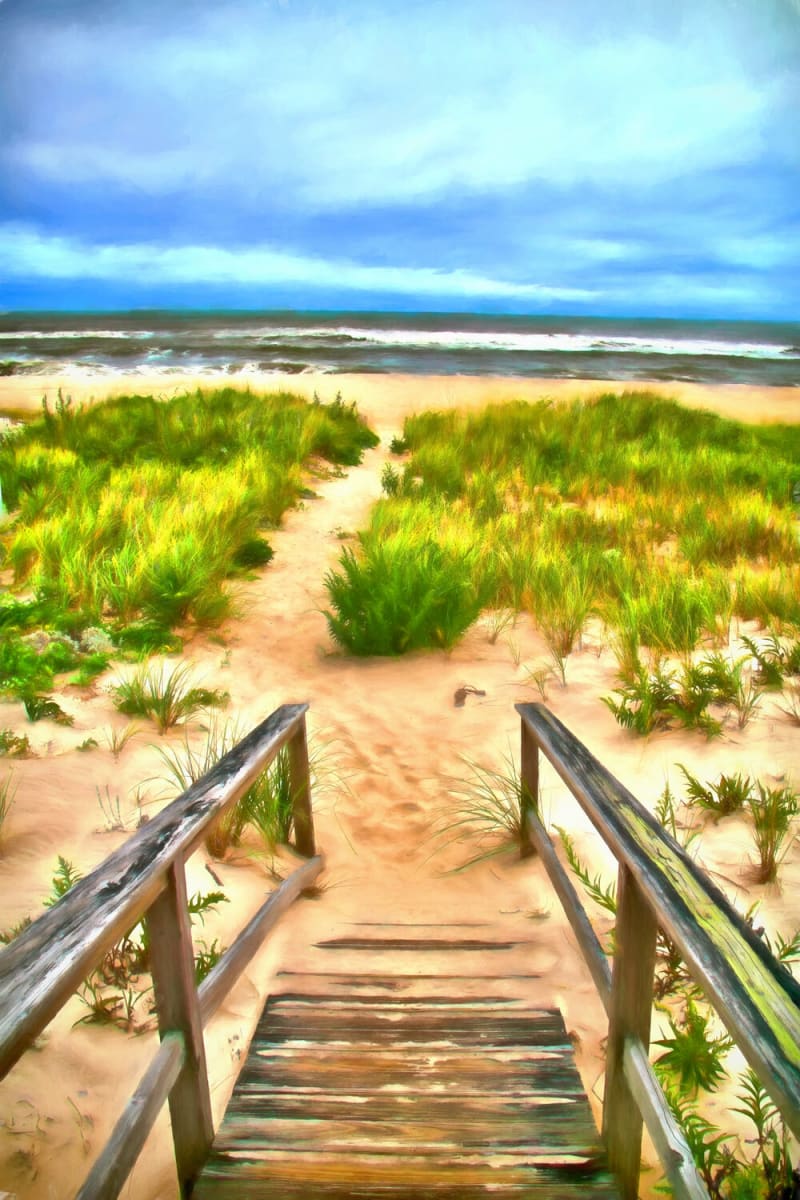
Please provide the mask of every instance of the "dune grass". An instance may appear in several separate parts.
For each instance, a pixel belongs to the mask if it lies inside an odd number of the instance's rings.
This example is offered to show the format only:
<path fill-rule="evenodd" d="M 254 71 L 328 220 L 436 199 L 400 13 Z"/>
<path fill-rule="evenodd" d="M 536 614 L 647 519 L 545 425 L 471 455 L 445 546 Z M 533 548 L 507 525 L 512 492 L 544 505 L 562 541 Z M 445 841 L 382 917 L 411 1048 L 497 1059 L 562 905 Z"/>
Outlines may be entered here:
<path fill-rule="evenodd" d="M 151 396 L 127 396 L 77 411 L 65 400 L 0 445 L 0 469 L 4 498 L 12 518 L 3 536 L 4 549 L 17 585 L 24 585 L 36 599 L 3 604 L 0 614 L 6 627 L 80 628 L 104 621 L 117 632 L 134 624 L 154 634 L 146 650 L 162 647 L 171 629 L 189 622 L 213 626 L 231 611 L 231 596 L 225 581 L 270 560 L 271 548 L 264 535 L 303 494 L 302 470 L 317 458 L 344 465 L 358 462 L 365 448 L 377 442 L 352 405 L 310 403 L 286 393 L 263 395 L 229 389 L 191 394 L 162 402 Z"/>
<path fill-rule="evenodd" d="M 451 645 L 475 618 L 475 605 L 530 612 L 548 643 L 561 675 L 589 615 L 597 614 L 631 652 L 632 667 L 642 646 L 656 655 L 689 655 L 702 640 L 724 645 L 733 618 L 756 619 L 777 629 L 800 621 L 800 545 L 790 487 L 800 472 L 800 426 L 746 426 L 709 413 L 689 410 L 643 391 L 562 405 L 518 402 L 492 406 L 478 412 L 428 412 L 406 419 L 401 442 L 409 457 L 384 475 L 384 492 L 355 553 L 348 549 L 328 579 L 330 628 L 335 639 L 351 653 L 396 654 L 424 646 Z M 399 591 L 416 596 L 412 636 L 408 615 L 394 599 Z M 473 606 L 459 598 L 465 589 L 476 599 Z"/>

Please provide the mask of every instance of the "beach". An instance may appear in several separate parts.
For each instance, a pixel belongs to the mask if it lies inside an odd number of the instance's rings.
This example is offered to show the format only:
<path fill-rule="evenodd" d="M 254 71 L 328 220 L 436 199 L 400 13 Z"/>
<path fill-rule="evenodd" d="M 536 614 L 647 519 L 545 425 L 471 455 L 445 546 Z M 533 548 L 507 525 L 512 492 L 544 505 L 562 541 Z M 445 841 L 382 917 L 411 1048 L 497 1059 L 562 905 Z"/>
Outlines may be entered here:
<path fill-rule="evenodd" d="M 215 1119 L 222 1113 L 254 1023 L 281 970 L 309 974 L 315 943 L 360 923 L 455 925 L 475 921 L 515 945 L 501 960 L 505 976 L 528 976 L 530 1004 L 560 1007 L 573 1039 L 584 1084 L 599 1118 L 606 1018 L 569 926 L 540 863 L 509 853 L 454 872 L 471 854 L 470 846 L 436 836 L 452 812 L 454 782 L 470 777 L 470 761 L 500 767 L 509 753 L 518 755 L 519 723 L 513 703 L 540 699 L 531 676 L 547 656 L 545 643 L 528 616 L 520 616 L 498 635 L 485 614 L 451 651 L 425 651 L 398 658 L 354 659 L 335 651 L 326 626 L 324 577 L 381 494 L 381 474 L 406 415 L 431 409 L 472 408 L 512 399 L 561 400 L 642 388 L 749 423 L 800 422 L 800 388 L 746 385 L 458 376 L 239 373 L 234 379 L 159 374 L 103 377 L 75 372 L 69 375 L 18 375 L 0 379 L 0 414 L 28 414 L 61 392 L 76 404 L 100 402 L 112 394 L 153 394 L 164 398 L 201 387 L 232 386 L 354 402 L 382 440 L 357 466 L 309 481 L 313 491 L 270 538 L 275 559 L 253 579 L 237 583 L 237 615 L 212 632 L 194 632 L 185 642 L 184 657 L 205 685 L 230 692 L 229 713 L 247 730 L 285 701 L 308 701 L 311 743 L 328 767 L 326 786 L 314 803 L 318 842 L 327 862 L 321 894 L 292 908 L 231 994 L 206 1035 Z M 114 668 L 89 688 L 65 687 L 58 699 L 75 720 L 71 728 L 28 723 L 20 704 L 0 703 L 0 727 L 28 734 L 36 756 L 1 763 L 12 770 L 17 794 L 4 834 L 0 880 L 0 928 L 41 911 L 59 854 L 85 874 L 124 840 L 125 830 L 109 830 L 97 797 L 119 795 L 128 826 L 164 801 L 162 748 L 181 743 L 181 732 L 140 731 L 115 761 L 106 735 L 127 725 L 107 693 Z M 0 1184 L 23 1200 L 69 1196 L 102 1145 L 152 1050 L 154 1036 L 76 1023 L 86 1013 L 75 999 L 0 1086 Z M 680 729 L 634 739 L 598 700 L 615 687 L 616 661 L 600 623 L 590 620 L 579 648 L 569 657 L 566 685 L 549 682 L 546 703 L 650 810 L 666 784 L 680 790 L 679 762 L 703 779 L 734 770 L 799 787 L 800 733 L 770 695 L 744 730 L 731 726 L 714 742 Z M 704 827 L 698 859 L 742 907 L 759 900 L 759 922 L 788 936 L 800 919 L 800 848 L 790 847 L 776 885 L 751 883 L 752 841 L 742 816 Z M 269 861 L 244 852 L 211 867 L 229 898 L 210 934 L 228 945 L 272 885 Z M 616 874 L 613 861 L 553 772 L 543 771 L 542 793 L 545 821 L 569 829 L 583 858 L 610 883 Z M 169 1132 L 164 1114 L 122 1194 L 132 1200 L 166 1200 L 174 1195 Z M 202 851 L 188 863 L 189 893 L 214 886 Z M 496 973 L 497 963 L 477 954 L 464 967 L 465 973 Z M 405 954 L 402 970 L 412 976 L 427 971 L 425 955 Z M 77 749 L 91 737 L 99 744 L 87 754 Z M 454 700 L 461 688 L 473 689 L 460 706 Z M 653 1169 L 644 1178 L 647 1191 L 660 1174 Z"/>

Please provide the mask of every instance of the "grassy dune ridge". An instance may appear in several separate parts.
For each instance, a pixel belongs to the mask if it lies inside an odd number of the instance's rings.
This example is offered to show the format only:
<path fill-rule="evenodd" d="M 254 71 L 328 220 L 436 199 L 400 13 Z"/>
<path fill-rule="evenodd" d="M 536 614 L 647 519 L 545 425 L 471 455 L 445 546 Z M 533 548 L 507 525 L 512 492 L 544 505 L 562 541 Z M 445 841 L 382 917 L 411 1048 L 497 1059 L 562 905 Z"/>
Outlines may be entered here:
<path fill-rule="evenodd" d="M 702 639 L 725 640 L 733 616 L 770 625 L 800 622 L 800 542 L 791 490 L 800 477 L 800 426 L 748 426 L 641 392 L 558 405 L 521 402 L 491 406 L 480 412 L 429 412 L 406 419 L 401 446 L 410 456 L 384 473 L 384 497 L 360 537 L 358 551 L 344 550 L 339 569 L 328 574 L 330 632 L 343 647 L 356 654 L 395 654 L 426 646 L 452 646 L 485 605 L 530 611 L 558 658 L 570 652 L 589 614 L 598 614 L 626 646 L 688 654 Z"/>
<path fill-rule="evenodd" d="M 0 474 L 5 502 L 14 518 L 3 539 L 3 550 L 17 585 L 26 585 L 40 606 L 35 616 L 58 628 L 72 629 L 107 619 L 125 623 L 144 617 L 168 629 L 183 621 L 214 624 L 230 612 L 231 598 L 223 583 L 231 576 L 268 561 L 272 553 L 263 532 L 277 526 L 284 511 L 301 497 L 303 468 L 315 457 L 333 464 L 356 464 L 364 449 L 377 441 L 351 405 L 312 403 L 285 393 L 263 395 L 229 389 L 181 396 L 163 403 L 150 396 L 122 396 L 96 407 L 74 409 L 66 400 L 0 444 Z"/>

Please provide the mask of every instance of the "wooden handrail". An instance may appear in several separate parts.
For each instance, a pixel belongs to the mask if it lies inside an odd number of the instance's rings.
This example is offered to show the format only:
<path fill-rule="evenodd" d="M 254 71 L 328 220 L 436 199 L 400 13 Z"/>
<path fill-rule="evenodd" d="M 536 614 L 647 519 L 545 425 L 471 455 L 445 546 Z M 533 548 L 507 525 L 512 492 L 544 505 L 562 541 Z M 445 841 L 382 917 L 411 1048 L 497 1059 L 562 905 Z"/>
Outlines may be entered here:
<path fill-rule="evenodd" d="M 642 970 L 654 951 L 655 927 L 660 927 L 677 945 L 691 974 L 712 1003 L 795 1135 L 800 1137 L 800 985 L 778 961 L 710 879 L 639 802 L 546 707 L 540 704 L 517 704 L 522 721 L 523 761 L 532 764 L 532 745 L 543 751 L 620 863 L 620 903 L 611 994 L 608 1070 L 615 1094 L 609 1097 L 607 1077 L 607 1102 L 616 1108 L 603 1123 L 612 1140 L 628 1119 L 627 1103 L 634 1100 L 641 1112 L 641 1093 L 649 1089 L 643 1076 L 632 1089 L 629 1077 L 642 1066 L 637 1044 L 647 1051 L 653 969 Z M 560 894 L 596 980 L 602 985 L 602 970 L 570 901 Z M 635 1196 L 638 1179 L 638 1148 L 635 1163 L 616 1164 L 623 1196 Z M 532 841 L 537 845 L 540 822 L 528 821 Z M 642 977 L 651 974 L 646 996 Z M 649 1102 L 651 1120 L 659 1105 Z M 628 1145 L 632 1140 L 629 1125 L 624 1134 Z"/>
<path fill-rule="evenodd" d="M 232 749 L 207 774 L 140 829 L 0 953 L 0 1079 L 69 998 L 106 951 L 139 920 L 166 886 L 168 869 L 177 861 L 183 862 L 196 849 L 219 816 L 238 799 L 304 721 L 307 704 L 281 706 Z"/>
<path fill-rule="evenodd" d="M 256 913 L 198 990 L 195 984 L 185 880 L 185 862 L 220 816 L 242 796 L 284 745 L 288 745 L 295 839 L 301 854 L 315 853 L 305 718 L 307 703 L 281 706 L 227 753 L 207 774 L 153 818 L 0 953 L 0 1077 L 4 1076 L 115 942 L 143 918 L 149 927 L 151 962 L 161 1045 L 80 1191 L 80 1200 L 112 1200 L 118 1193 L 165 1099 L 169 1099 L 179 1183 L 186 1194 L 208 1151 L 213 1135 L 202 1029 L 282 913 L 319 876 L 323 861 L 317 856 L 294 871 Z"/>

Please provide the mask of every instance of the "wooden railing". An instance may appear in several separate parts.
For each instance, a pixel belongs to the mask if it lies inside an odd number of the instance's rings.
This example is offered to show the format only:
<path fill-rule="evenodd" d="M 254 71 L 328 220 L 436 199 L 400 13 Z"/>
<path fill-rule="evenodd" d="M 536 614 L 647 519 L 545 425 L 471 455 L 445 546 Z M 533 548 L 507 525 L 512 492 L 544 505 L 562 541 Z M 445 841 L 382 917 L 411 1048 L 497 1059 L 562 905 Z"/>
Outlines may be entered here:
<path fill-rule="evenodd" d="M 107 1200 L 118 1195 L 165 1100 L 169 1103 L 178 1178 L 184 1194 L 206 1159 L 214 1135 L 202 1030 L 280 915 L 319 875 L 323 862 L 315 854 L 305 717 L 307 704 L 281 706 L 219 761 L 211 771 L 153 818 L 0 954 L 0 1079 L 5 1075 L 111 947 L 143 918 L 146 923 L 161 1044 L 78 1195 L 78 1200 Z M 200 986 L 196 988 L 184 864 L 222 814 L 238 800 L 284 745 L 289 755 L 296 850 L 308 859 L 272 893 Z"/>
<path fill-rule="evenodd" d="M 800 986 L 705 874 L 636 799 L 590 753 L 543 704 L 517 704 L 522 722 L 521 768 L 522 804 L 529 843 L 522 850 L 540 854 L 571 924 L 609 1017 L 603 1131 L 609 1161 L 624 1200 L 634 1200 L 638 1193 L 643 1120 L 677 1197 L 703 1200 L 708 1196 L 681 1131 L 672 1115 L 648 1059 L 657 933 L 659 928 L 676 944 L 692 977 L 710 1001 L 777 1106 L 787 1127 L 800 1138 Z M 619 867 L 613 974 L 575 890 L 538 815 L 539 751 L 544 753 L 616 857 Z"/>

